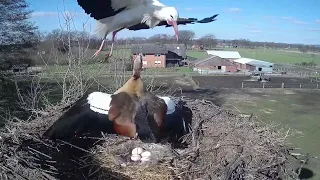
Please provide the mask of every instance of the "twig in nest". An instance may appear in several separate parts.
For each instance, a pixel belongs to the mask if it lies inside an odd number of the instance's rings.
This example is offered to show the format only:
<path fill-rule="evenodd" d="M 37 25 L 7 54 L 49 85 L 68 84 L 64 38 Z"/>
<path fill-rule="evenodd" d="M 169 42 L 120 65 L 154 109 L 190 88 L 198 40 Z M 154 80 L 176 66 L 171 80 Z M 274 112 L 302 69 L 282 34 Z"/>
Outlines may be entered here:
<path fill-rule="evenodd" d="M 59 140 L 57 141 L 61 141 L 60 142 L 65 144 L 70 145 L 70 146 L 80 150 L 88 153 L 91 154 L 91 152 L 77 146 L 71 144 L 62 140 L 57 139 Z"/>
<path fill-rule="evenodd" d="M 51 159 L 53 158 L 49 156 L 34 149 L 28 146 L 28 149 L 41 155 L 46 157 L 50 159 Z"/>

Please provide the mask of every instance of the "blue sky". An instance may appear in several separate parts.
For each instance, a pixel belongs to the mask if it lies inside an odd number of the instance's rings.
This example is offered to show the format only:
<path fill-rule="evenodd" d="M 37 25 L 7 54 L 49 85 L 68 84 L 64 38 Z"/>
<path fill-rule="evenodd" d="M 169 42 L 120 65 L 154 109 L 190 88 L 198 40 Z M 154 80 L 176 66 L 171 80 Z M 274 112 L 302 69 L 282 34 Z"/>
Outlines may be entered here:
<path fill-rule="evenodd" d="M 196 1 L 192 0 L 161 0 L 162 3 L 170 6 L 174 6 L 178 9 L 180 17 L 193 17 L 201 19 L 216 14 L 220 14 L 217 18 L 218 20 L 208 24 L 180 25 L 178 30 L 192 30 L 196 33 L 196 37 L 200 37 L 206 34 L 213 34 L 220 39 L 234 39 L 243 38 L 258 41 L 267 41 L 293 43 L 316 44 L 320 44 L 320 0 L 262 0 L 258 1 L 254 0 L 200 0 Z M 31 18 L 40 28 L 41 31 L 49 31 L 61 27 L 61 13 L 68 11 L 75 15 L 74 28 L 78 30 L 85 30 L 93 33 L 95 26 L 95 20 L 86 15 L 78 4 L 76 0 L 28 0 L 30 7 L 34 12 Z M 174 34 L 173 28 L 156 27 L 156 28 L 148 30 L 134 31 L 124 30 L 118 33 L 117 37 L 130 37 L 134 36 L 147 37 L 160 33 Z"/>

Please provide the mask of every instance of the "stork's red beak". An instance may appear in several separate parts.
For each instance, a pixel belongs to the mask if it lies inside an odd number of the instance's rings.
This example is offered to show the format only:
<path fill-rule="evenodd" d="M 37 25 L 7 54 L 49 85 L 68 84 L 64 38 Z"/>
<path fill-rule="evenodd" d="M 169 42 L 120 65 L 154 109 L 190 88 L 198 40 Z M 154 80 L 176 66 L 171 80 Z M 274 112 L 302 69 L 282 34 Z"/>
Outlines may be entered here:
<path fill-rule="evenodd" d="M 177 22 L 173 20 L 172 22 L 175 33 L 177 41 L 178 41 L 178 29 Z"/>
<path fill-rule="evenodd" d="M 178 29 L 177 22 L 173 20 L 168 20 L 167 22 L 168 24 L 173 26 L 175 33 L 175 35 L 178 42 Z"/>

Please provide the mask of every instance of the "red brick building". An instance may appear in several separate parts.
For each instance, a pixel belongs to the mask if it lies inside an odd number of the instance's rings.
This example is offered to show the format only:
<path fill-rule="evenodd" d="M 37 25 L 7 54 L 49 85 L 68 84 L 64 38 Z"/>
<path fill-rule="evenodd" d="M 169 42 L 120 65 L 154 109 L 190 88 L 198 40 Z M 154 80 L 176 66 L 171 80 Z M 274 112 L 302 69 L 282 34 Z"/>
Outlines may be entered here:
<path fill-rule="evenodd" d="M 237 65 L 232 63 L 217 56 L 211 56 L 202 60 L 195 61 L 192 66 L 193 66 L 194 71 L 210 73 L 218 73 L 237 72 Z"/>
<path fill-rule="evenodd" d="M 143 68 L 156 68 L 154 67 L 162 68 L 176 66 L 181 66 L 183 65 L 182 61 L 187 58 L 186 57 L 186 49 L 184 45 L 176 44 L 178 45 L 158 44 L 141 44 L 143 45 L 139 45 L 133 46 L 131 50 L 132 52 L 133 59 L 135 59 L 136 55 L 140 53 L 144 54 L 143 55 Z"/>

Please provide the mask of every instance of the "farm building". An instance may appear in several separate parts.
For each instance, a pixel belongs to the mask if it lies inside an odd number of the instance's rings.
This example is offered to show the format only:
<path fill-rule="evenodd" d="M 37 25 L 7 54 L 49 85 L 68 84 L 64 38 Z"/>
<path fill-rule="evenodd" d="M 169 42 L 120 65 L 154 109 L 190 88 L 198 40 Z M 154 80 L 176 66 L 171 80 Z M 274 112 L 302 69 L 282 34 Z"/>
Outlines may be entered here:
<path fill-rule="evenodd" d="M 231 62 L 231 61 L 241 58 L 241 56 L 238 51 L 219 51 L 213 50 L 209 50 L 208 49 L 207 54 L 220 57 L 221 58 L 225 60 L 227 60 Z"/>
<path fill-rule="evenodd" d="M 272 73 L 273 72 L 274 64 L 269 62 L 259 60 L 247 58 L 241 58 L 233 61 L 236 63 L 238 69 L 240 70 L 244 70 L 256 72 Z"/>
<path fill-rule="evenodd" d="M 144 54 L 143 55 L 143 68 L 157 67 L 161 68 L 177 66 L 181 66 L 183 65 L 182 61 L 186 59 L 186 48 L 184 45 L 178 44 L 174 45 L 162 44 L 143 44 L 141 45 L 137 45 L 132 47 L 131 51 L 133 56 L 133 59 L 135 59 L 136 55 L 140 53 Z"/>
<path fill-rule="evenodd" d="M 8 72 L 19 74 L 27 73 L 27 68 L 31 65 L 27 64 L 16 64 L 15 66 L 14 64 Z"/>
<path fill-rule="evenodd" d="M 193 63 L 192 62 L 193 70 L 194 71 L 198 72 L 201 74 L 205 74 L 222 73 L 233 72 L 231 73 L 237 72 L 237 65 L 234 64 L 217 56 L 211 56 L 202 60 L 198 60 Z"/>

